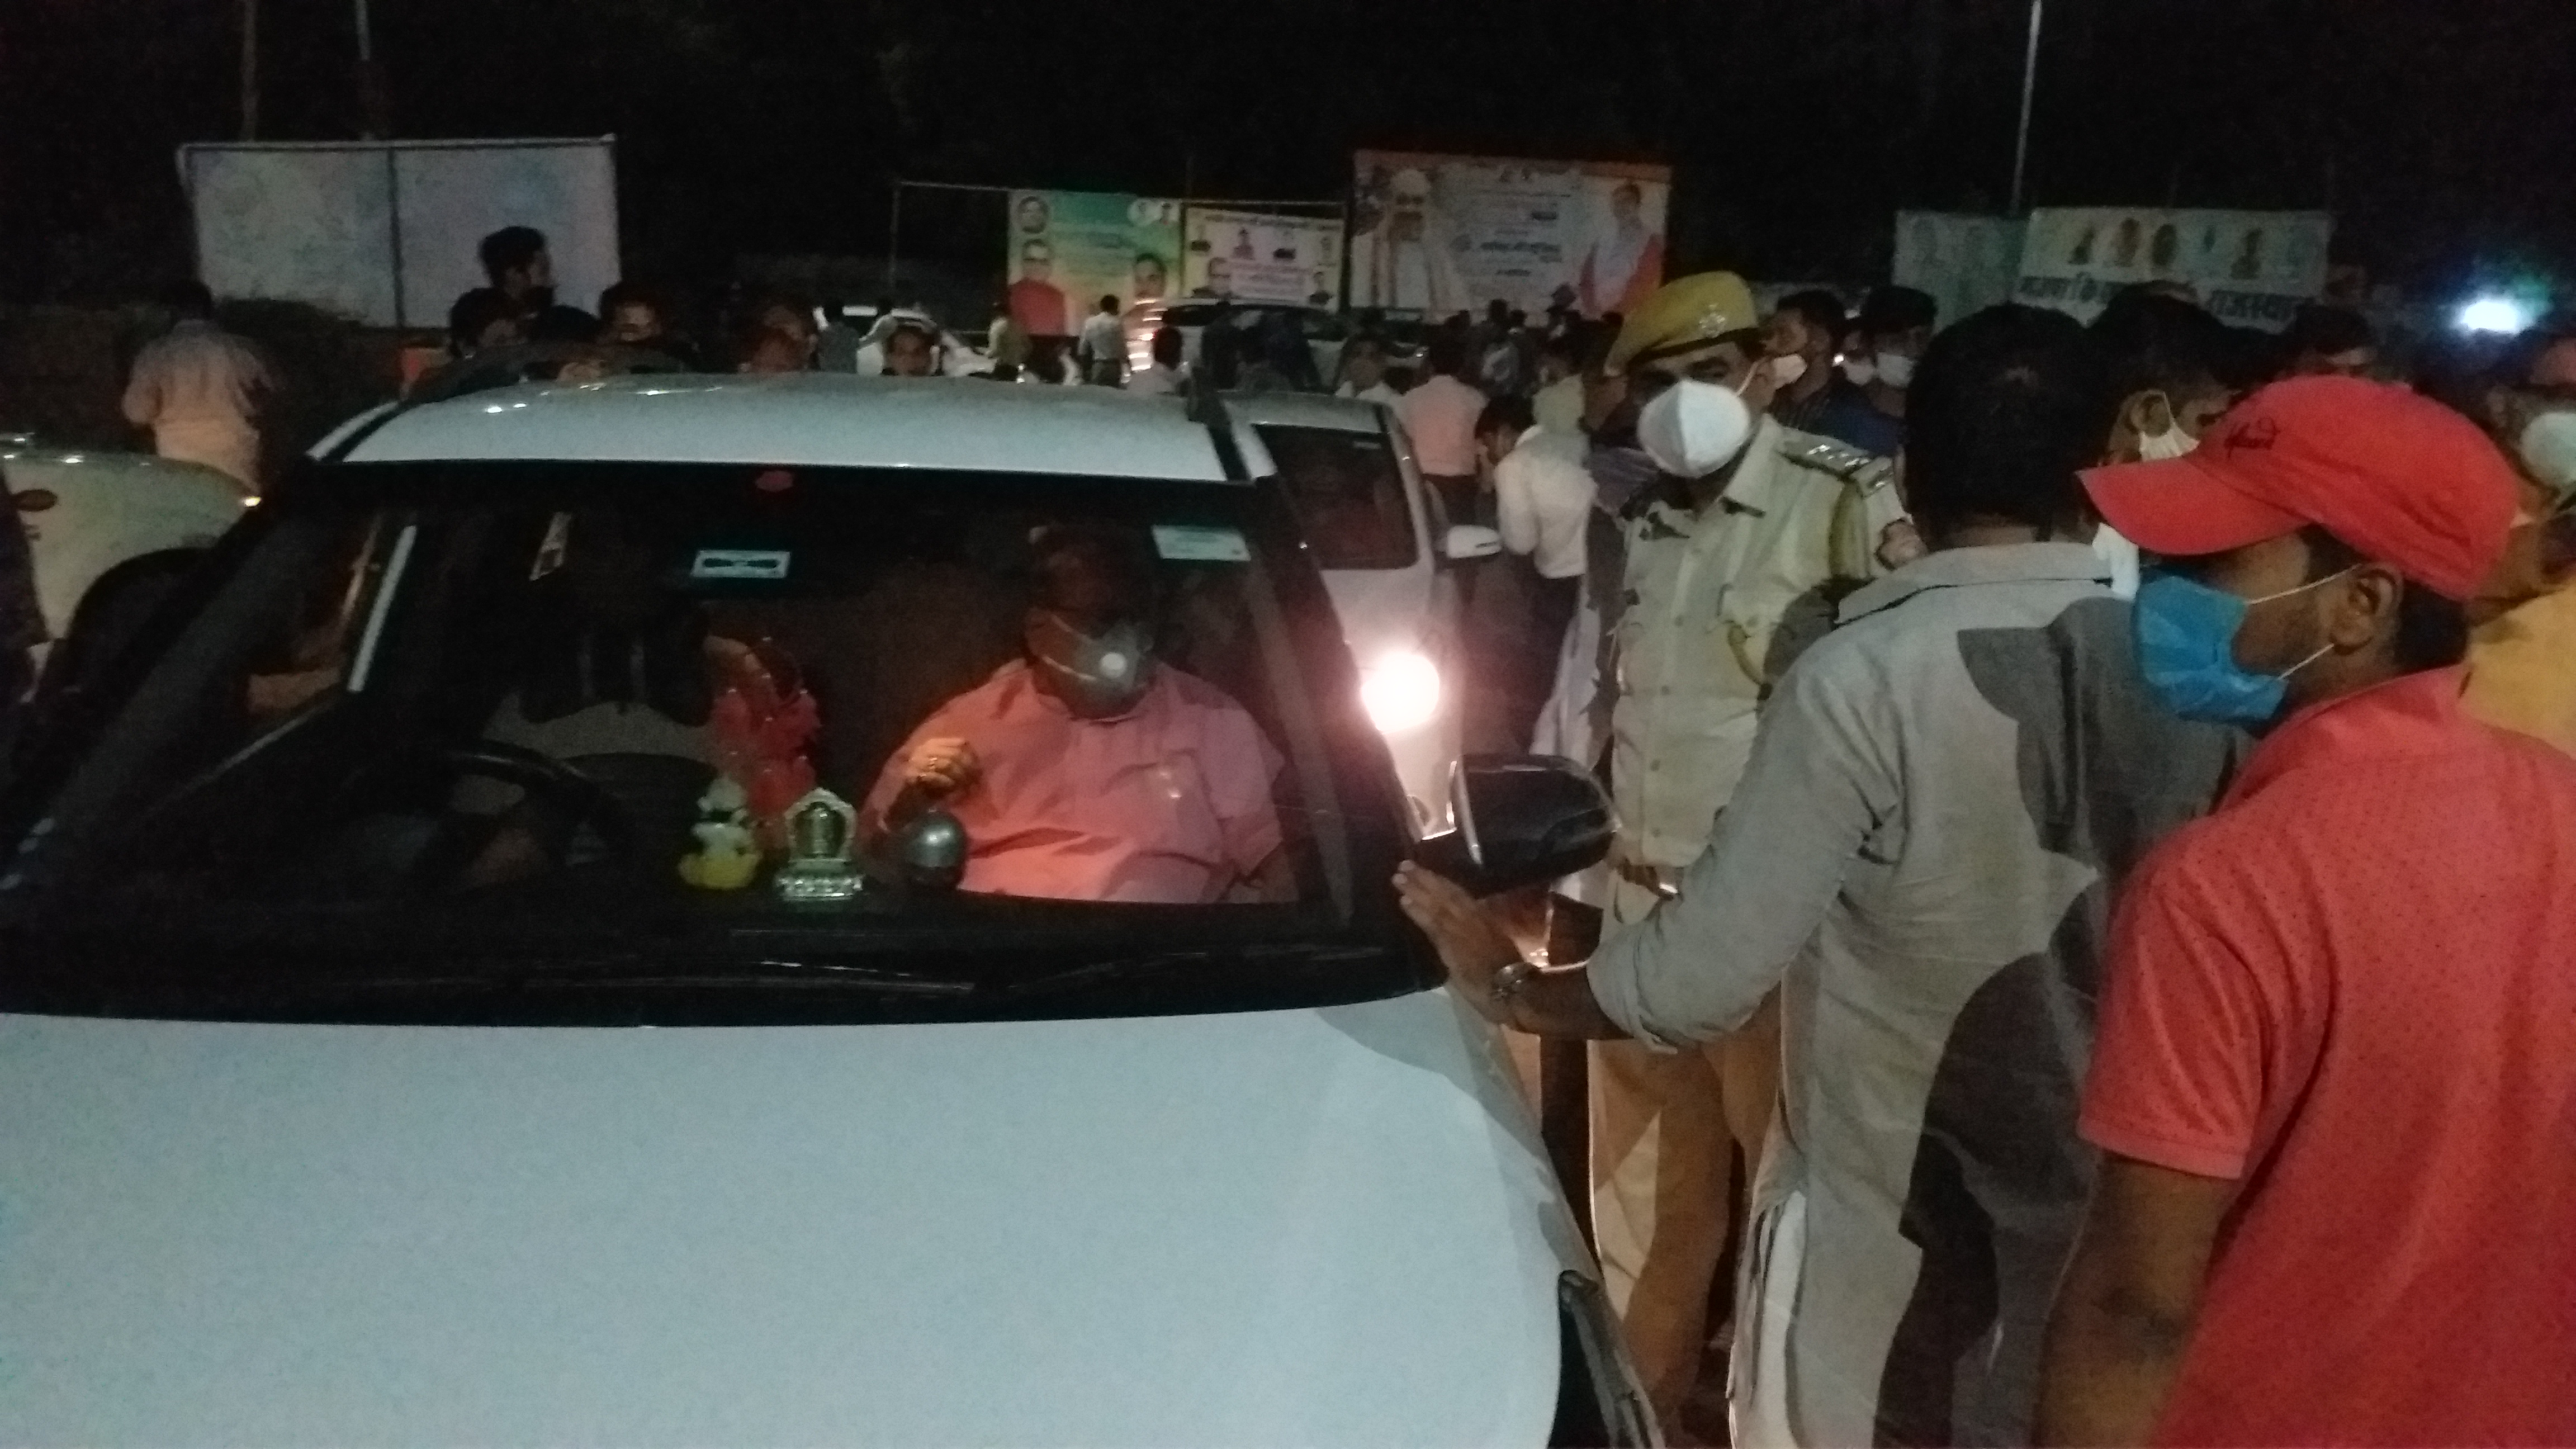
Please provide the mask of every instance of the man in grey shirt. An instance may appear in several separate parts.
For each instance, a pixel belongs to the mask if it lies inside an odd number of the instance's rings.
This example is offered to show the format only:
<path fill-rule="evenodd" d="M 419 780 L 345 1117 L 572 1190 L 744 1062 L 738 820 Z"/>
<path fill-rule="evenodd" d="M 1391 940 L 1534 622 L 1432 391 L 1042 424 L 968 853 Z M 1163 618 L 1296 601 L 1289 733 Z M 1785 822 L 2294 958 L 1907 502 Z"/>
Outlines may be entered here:
<path fill-rule="evenodd" d="M 2237 747 L 2233 734 L 2174 720 L 2147 693 L 2134 661 L 2127 606 L 2110 595 L 2075 474 L 2094 460 L 2113 405 L 2103 365 L 2079 326 L 2058 315 L 2005 306 L 1968 320 L 1933 344 L 1912 397 L 1907 499 L 1933 552 L 1844 599 L 1837 628 L 1798 661 L 1766 705 L 1748 768 L 1676 898 L 1609 940 L 1587 966 L 1537 970 L 1459 889 L 1409 865 L 1398 880 L 1407 909 L 1437 944 L 1460 993 L 1488 1017 L 1538 1035 L 1637 1038 L 1673 1050 L 1740 1028 L 1774 985 L 1783 988 L 1783 1095 L 1756 1187 L 1729 1393 L 1737 1445 L 2027 1444 L 2044 1315 L 2083 1211 L 2094 1159 L 2075 1132 L 2076 1095 L 2087 1062 L 2111 891 L 2157 838 L 2209 807 Z"/>

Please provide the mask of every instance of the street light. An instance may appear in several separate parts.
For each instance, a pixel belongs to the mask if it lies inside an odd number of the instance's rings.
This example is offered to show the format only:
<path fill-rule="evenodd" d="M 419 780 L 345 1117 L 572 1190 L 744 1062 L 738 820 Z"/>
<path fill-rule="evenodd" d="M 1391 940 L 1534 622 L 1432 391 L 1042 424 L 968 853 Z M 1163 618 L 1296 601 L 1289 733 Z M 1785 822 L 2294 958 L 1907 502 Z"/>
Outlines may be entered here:
<path fill-rule="evenodd" d="M 2044 16 L 2044 0 L 2031 0 L 2023 82 L 2015 156 L 2010 193 L 2010 214 L 2018 218 L 2022 213 L 2034 107 L 2036 74 Z"/>

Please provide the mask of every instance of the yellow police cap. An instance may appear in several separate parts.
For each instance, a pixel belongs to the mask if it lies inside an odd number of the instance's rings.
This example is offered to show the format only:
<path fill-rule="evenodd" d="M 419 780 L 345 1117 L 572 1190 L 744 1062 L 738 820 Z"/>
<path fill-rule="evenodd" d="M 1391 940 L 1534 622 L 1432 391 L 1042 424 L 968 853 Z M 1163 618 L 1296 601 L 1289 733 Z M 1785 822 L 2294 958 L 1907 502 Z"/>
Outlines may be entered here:
<path fill-rule="evenodd" d="M 1739 275 L 1723 271 L 1702 273 L 1665 283 L 1627 318 L 1605 361 L 1609 372 L 1619 373 L 1641 355 L 1668 356 L 1695 343 L 1708 343 L 1727 333 L 1760 325 L 1760 320 L 1749 287 Z"/>

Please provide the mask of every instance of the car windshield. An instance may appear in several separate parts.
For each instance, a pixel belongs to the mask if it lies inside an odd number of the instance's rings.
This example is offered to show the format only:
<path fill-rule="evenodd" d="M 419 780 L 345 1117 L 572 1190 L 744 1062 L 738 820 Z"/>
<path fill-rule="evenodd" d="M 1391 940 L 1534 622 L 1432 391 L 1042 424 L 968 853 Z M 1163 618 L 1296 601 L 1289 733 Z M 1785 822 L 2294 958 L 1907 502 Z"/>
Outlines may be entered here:
<path fill-rule="evenodd" d="M 186 1012 L 207 982 L 272 1003 L 316 982 L 416 988 L 568 971 L 581 980 L 832 980 L 900 1015 L 1066 1011 L 1056 982 L 1149 983 L 1115 1010 L 1233 1009 L 1277 998 L 1356 999 L 1402 988 L 1420 968 L 1350 946 L 1376 907 L 1354 879 L 1389 867 L 1403 830 L 1321 588 L 1296 554 L 1295 524 L 1268 488 L 877 470 L 480 463 L 318 468 L 243 533 L 112 716 L 10 805 L 27 838 L 0 898 L 10 948 L 60 967 L 0 984 L 20 1007 L 107 961 L 179 985 L 153 1008 Z"/>
<path fill-rule="evenodd" d="M 1408 568 L 1418 560 L 1419 550 L 1400 466 L 1390 440 L 1381 432 L 1266 424 L 1256 429 L 1272 456 L 1318 567 L 1334 570 L 1387 570 Z"/>

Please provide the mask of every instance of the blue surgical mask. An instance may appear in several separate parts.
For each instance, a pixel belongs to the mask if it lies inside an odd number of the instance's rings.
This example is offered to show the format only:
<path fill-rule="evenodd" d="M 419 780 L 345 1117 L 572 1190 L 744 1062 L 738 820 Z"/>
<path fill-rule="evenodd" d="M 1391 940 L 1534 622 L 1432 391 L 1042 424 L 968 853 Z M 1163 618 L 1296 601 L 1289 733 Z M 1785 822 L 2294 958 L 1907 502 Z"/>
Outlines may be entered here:
<path fill-rule="evenodd" d="M 2330 651 L 2326 645 L 2282 674 L 2261 674 L 2244 669 L 2235 659 L 2234 642 L 2251 607 L 2312 590 L 2343 576 L 2339 574 L 2253 601 L 2176 574 L 2154 569 L 2146 571 L 2135 602 L 2133 624 L 2139 661 L 2148 685 L 2169 710 L 2184 719 L 2252 727 L 2275 719 L 2284 707 L 2288 679 Z"/>

